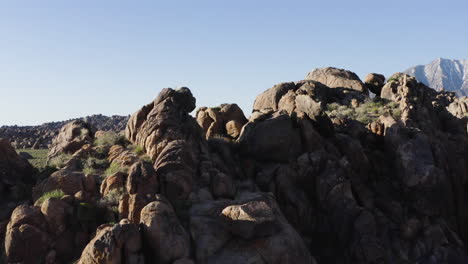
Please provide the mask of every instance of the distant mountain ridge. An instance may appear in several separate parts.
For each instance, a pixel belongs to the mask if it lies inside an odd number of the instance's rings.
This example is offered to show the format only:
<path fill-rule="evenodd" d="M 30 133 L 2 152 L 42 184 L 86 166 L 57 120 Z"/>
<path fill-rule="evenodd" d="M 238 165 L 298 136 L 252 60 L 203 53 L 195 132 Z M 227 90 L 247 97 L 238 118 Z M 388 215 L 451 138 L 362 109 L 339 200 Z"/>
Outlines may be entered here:
<path fill-rule="evenodd" d="M 439 58 L 426 65 L 420 65 L 407 69 L 404 73 L 414 76 L 417 80 L 438 91 L 443 89 L 447 91 L 453 91 L 459 96 L 468 96 L 468 60 L 460 60 Z"/>
<path fill-rule="evenodd" d="M 97 130 L 119 132 L 125 129 L 129 116 L 121 116 L 117 115 L 109 116 L 98 114 L 99 115 L 94 115 L 78 118 L 62 121 L 45 123 L 37 126 L 0 126 L 0 137 L 9 140 L 15 148 L 21 149 L 28 148 L 40 149 L 41 148 L 48 148 L 52 140 L 58 133 L 62 126 L 71 121 L 81 119 L 89 123 Z"/>

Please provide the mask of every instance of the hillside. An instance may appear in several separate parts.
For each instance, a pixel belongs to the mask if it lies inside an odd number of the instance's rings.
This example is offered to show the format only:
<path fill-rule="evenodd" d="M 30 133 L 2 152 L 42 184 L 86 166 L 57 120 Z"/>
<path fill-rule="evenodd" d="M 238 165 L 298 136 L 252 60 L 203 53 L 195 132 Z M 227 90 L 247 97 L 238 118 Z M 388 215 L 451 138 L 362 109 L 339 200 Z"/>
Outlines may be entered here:
<path fill-rule="evenodd" d="M 51 122 L 36 126 L 0 126 L 0 137 L 9 140 L 16 149 L 44 149 L 50 146 L 53 138 L 57 135 L 62 126 L 71 121 L 80 119 L 89 122 L 94 128 L 98 130 L 118 132 L 122 131 L 124 129 L 128 119 L 128 116 L 116 116 L 93 115 L 85 117 L 57 122 Z"/>
<path fill-rule="evenodd" d="M 379 74 L 369 74 L 363 83 L 355 73 L 335 68 L 322 68 L 309 73 L 305 80 L 280 83 L 258 95 L 253 103 L 253 112 L 248 118 L 235 103 L 198 108 L 194 118 L 189 114 L 196 109 L 196 100 L 189 88 L 166 88 L 129 118 L 124 133 L 97 132 L 93 125 L 83 120 L 74 120 L 64 125 L 52 141 L 47 158 L 49 166 L 39 171 L 18 155 L 7 140 L 0 139 L 0 240 L 3 258 L 6 263 L 92 263 L 227 264 L 248 263 L 271 264 L 440 263 L 467 264 L 468 221 L 468 100 L 446 91 L 435 91 L 408 75 L 398 72 L 387 79 Z M 369 91 L 377 95 L 371 98 Z"/>

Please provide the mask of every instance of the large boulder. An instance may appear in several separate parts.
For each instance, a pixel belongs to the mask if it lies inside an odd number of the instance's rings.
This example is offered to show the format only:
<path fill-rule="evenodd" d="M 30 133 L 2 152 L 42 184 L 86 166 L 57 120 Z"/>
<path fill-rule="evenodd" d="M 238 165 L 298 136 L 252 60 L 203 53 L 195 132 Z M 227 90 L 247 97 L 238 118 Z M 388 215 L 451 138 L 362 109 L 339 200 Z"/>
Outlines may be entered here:
<path fill-rule="evenodd" d="M 281 98 L 290 90 L 295 89 L 295 84 L 292 82 L 288 82 L 286 83 L 281 83 L 263 92 L 262 94 L 258 95 L 254 102 L 253 109 L 254 110 L 270 109 L 274 111 L 278 110 L 278 104 Z"/>
<path fill-rule="evenodd" d="M 308 73 L 304 80 L 311 80 L 320 82 L 327 86 L 331 88 L 346 88 L 356 90 L 362 92 L 366 94 L 369 92 L 366 87 L 355 73 L 342 69 L 335 68 L 331 67 L 322 68 L 316 69 Z"/>
<path fill-rule="evenodd" d="M 200 144 L 204 139 L 202 130 L 194 118 L 188 114 L 195 108 L 195 99 L 188 88 L 181 88 L 177 90 L 167 88 L 162 90 L 158 97 L 151 103 L 145 106 L 130 117 L 125 133 L 128 139 L 134 144 L 143 147 L 154 163 L 154 167 L 160 184 L 161 190 L 169 200 L 173 201 L 186 199 L 191 192 L 200 156 Z"/>
<path fill-rule="evenodd" d="M 26 198 L 30 195 L 30 190 L 33 180 L 34 170 L 27 160 L 20 157 L 8 141 L 0 138 L 0 206 L 7 201 L 17 201 Z"/>
<path fill-rule="evenodd" d="M 223 104 L 219 107 L 208 108 L 206 107 L 202 107 L 197 110 L 196 117 L 198 124 L 202 127 L 205 132 L 207 138 L 215 136 L 228 136 L 234 139 L 238 137 L 244 124 L 247 123 L 247 120 L 243 113 L 243 112 L 237 104 Z"/>
<path fill-rule="evenodd" d="M 239 200 L 204 202 L 194 205 L 190 213 L 190 227 L 195 247 L 195 254 L 197 263 L 243 263 L 247 260 L 251 263 L 316 263 L 298 233 L 289 225 L 276 204 L 272 196 L 258 193 L 246 195 Z"/>
<path fill-rule="evenodd" d="M 145 263 L 144 258 L 141 252 L 142 248 L 142 239 L 137 225 L 127 222 L 129 221 L 125 219 L 114 225 L 104 225 L 99 227 L 94 238 L 87 245 L 77 263 L 82 264 L 94 263 L 99 264 L 115 264 L 120 263 L 141 264 Z"/>
<path fill-rule="evenodd" d="M 301 153 L 301 140 L 299 132 L 294 126 L 293 120 L 287 114 L 277 114 L 268 119 L 256 122 L 251 122 L 247 124 L 238 140 L 247 155 L 249 155 L 258 160 L 268 160 L 278 162 L 287 162 L 291 157 L 295 158 Z"/>
<path fill-rule="evenodd" d="M 385 83 L 385 76 L 380 74 L 372 73 L 368 73 L 370 74 L 366 75 L 364 82 L 367 89 L 373 93 L 377 96 L 381 96 L 380 95 L 381 90 Z"/>
<path fill-rule="evenodd" d="M 61 153 L 72 154 L 78 150 L 83 146 L 92 142 L 94 138 L 94 130 L 91 125 L 82 120 L 75 120 L 66 124 L 61 128 L 59 133 L 52 141 L 51 147 L 49 148 L 48 159 L 49 160 L 61 154 Z"/>
<path fill-rule="evenodd" d="M 97 176 L 90 174 L 86 175 L 81 172 L 74 171 L 63 169 L 53 173 L 50 177 L 45 179 L 39 183 L 33 188 L 33 192 L 32 196 L 33 200 L 37 200 L 45 193 L 50 192 L 56 190 L 60 190 L 69 195 L 73 195 L 79 192 L 83 192 L 89 194 L 89 196 L 93 196 L 98 190 L 97 182 L 95 178 Z"/>
<path fill-rule="evenodd" d="M 129 194 L 156 194 L 159 190 L 159 184 L 156 173 L 151 163 L 141 161 L 134 164 L 129 170 L 126 186 L 127 190 Z"/>
<path fill-rule="evenodd" d="M 32 264 L 42 262 L 45 258 L 50 246 L 51 239 L 48 230 L 47 223 L 39 207 L 32 207 L 25 205 L 21 205 L 14 210 L 9 223 L 8 223 L 5 241 L 5 252 L 8 263 L 17 263 Z"/>
<path fill-rule="evenodd" d="M 161 196 L 157 196 L 155 201 L 148 204 L 141 210 L 140 223 L 143 229 L 143 236 L 145 241 L 148 245 L 150 252 L 150 258 L 153 263 L 169 264 L 179 260 L 190 256 L 190 237 L 180 223 L 174 210 L 169 202 Z"/>

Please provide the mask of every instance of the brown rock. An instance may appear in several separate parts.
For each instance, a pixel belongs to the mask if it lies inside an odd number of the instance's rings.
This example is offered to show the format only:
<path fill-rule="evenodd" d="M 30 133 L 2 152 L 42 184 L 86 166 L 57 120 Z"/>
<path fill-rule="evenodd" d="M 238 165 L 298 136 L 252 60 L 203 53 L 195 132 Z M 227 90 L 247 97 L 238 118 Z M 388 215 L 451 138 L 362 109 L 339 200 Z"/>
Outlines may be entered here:
<path fill-rule="evenodd" d="M 25 205 L 21 205 L 13 211 L 10 222 L 8 223 L 5 241 L 5 254 L 9 263 L 19 263 L 32 264 L 40 262 L 44 260 L 48 251 L 47 251 L 50 245 L 50 238 L 48 233 L 46 220 L 38 207 L 32 207 Z"/>
<path fill-rule="evenodd" d="M 113 226 L 109 225 L 104 225 L 99 227 L 94 238 L 90 241 L 84 250 L 77 264 L 99 263 L 106 264 L 122 263 L 141 264 L 144 264 L 144 259 L 140 251 L 141 251 L 142 243 L 140 234 L 136 225 L 132 224 L 123 219 L 120 223 Z"/>
<path fill-rule="evenodd" d="M 81 120 L 75 120 L 63 126 L 60 131 L 56 138 L 53 139 L 52 144 L 49 150 L 48 156 L 48 160 L 57 156 L 62 153 L 72 154 L 78 150 L 84 145 L 92 142 L 94 136 L 94 132 L 92 127 L 87 123 Z"/>
<path fill-rule="evenodd" d="M 127 174 L 122 172 L 117 172 L 105 178 L 101 185 L 100 190 L 101 194 L 104 196 L 115 190 L 121 190 L 125 188 Z"/>
<path fill-rule="evenodd" d="M 49 178 L 47 178 L 38 184 L 33 188 L 33 200 L 37 200 L 39 198 L 45 193 L 55 190 L 62 190 L 65 194 L 72 195 L 80 191 L 85 191 L 85 177 L 83 173 L 78 172 L 74 172 L 67 170 L 61 170 L 53 173 Z"/>
<path fill-rule="evenodd" d="M 176 260 L 190 256 L 190 238 L 180 223 L 172 207 L 169 202 L 160 196 L 158 196 L 156 201 L 150 203 L 141 210 L 140 222 L 143 228 L 143 236 L 145 241 L 151 250 L 152 256 L 152 261 L 163 264 L 167 264 L 172 263 Z"/>
<path fill-rule="evenodd" d="M 126 186 L 129 194 L 143 194 L 141 195 L 150 194 L 156 194 L 159 190 L 159 184 L 156 173 L 153 167 L 150 163 L 140 161 L 136 163 L 130 168 Z"/>
<path fill-rule="evenodd" d="M 377 96 L 381 96 L 380 95 L 381 90 L 385 83 L 385 76 L 380 74 L 372 73 L 367 74 L 364 81 L 366 88 Z"/>
<path fill-rule="evenodd" d="M 359 91 L 367 94 L 368 93 L 367 89 L 359 78 L 355 73 L 346 70 L 330 67 L 325 68 L 320 68 L 308 73 L 305 80 L 312 80 L 320 82 L 327 86 L 331 88 L 347 88 Z"/>

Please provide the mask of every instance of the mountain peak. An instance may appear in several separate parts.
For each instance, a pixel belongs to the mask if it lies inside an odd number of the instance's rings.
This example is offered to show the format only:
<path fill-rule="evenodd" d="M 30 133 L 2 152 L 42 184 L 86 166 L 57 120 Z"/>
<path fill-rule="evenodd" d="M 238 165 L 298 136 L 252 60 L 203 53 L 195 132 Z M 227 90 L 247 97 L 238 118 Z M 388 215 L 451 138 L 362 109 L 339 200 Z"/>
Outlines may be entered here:
<path fill-rule="evenodd" d="M 440 57 L 428 64 L 415 66 L 408 69 L 403 72 L 415 77 L 419 81 L 439 91 L 443 89 L 449 91 L 453 91 L 459 96 L 468 96 L 468 60 L 462 60 L 442 58 Z"/>

